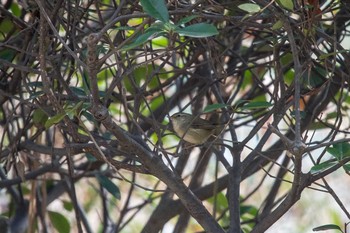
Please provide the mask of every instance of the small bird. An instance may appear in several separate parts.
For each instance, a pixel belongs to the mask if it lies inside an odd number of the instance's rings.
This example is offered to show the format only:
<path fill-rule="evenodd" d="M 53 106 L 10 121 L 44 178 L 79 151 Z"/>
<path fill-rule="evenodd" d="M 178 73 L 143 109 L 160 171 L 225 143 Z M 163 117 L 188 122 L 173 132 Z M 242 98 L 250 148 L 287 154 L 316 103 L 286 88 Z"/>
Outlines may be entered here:
<path fill-rule="evenodd" d="M 211 121 L 203 119 L 198 116 L 194 116 L 190 114 L 184 113 L 174 113 L 170 118 L 172 122 L 173 128 L 175 132 L 178 136 L 182 138 L 186 141 L 196 145 L 202 144 L 206 142 L 211 136 L 217 136 L 223 129 L 223 125 L 219 125 L 211 122 Z"/>

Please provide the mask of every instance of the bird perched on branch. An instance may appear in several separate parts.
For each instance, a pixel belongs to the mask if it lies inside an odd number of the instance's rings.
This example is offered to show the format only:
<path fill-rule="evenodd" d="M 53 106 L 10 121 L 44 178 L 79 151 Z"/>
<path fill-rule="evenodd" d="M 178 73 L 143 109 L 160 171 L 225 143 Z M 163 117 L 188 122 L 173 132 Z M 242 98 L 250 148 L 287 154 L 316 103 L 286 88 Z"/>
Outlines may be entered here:
<path fill-rule="evenodd" d="M 173 128 L 175 132 L 178 136 L 182 138 L 186 141 L 196 145 L 203 144 L 212 136 L 214 137 L 220 134 L 220 132 L 224 129 L 224 125 L 214 123 L 208 120 L 203 119 L 198 116 L 193 115 L 185 113 L 174 113 L 170 118 L 172 122 Z"/>

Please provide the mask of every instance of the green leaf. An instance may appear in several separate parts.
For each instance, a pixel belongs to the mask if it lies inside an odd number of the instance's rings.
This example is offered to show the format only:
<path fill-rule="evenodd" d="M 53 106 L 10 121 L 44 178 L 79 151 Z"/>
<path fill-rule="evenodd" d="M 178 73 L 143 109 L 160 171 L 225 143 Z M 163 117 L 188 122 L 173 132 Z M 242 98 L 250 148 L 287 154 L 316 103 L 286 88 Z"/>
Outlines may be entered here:
<path fill-rule="evenodd" d="M 60 122 L 66 115 L 65 111 L 64 113 L 60 113 L 54 116 L 49 118 L 45 123 L 45 128 L 47 129 L 51 127 L 51 126 Z"/>
<path fill-rule="evenodd" d="M 293 1 L 291 0 L 277 0 L 277 2 L 280 6 L 289 11 L 293 11 L 294 7 Z"/>
<path fill-rule="evenodd" d="M 216 110 L 219 109 L 231 106 L 227 104 L 223 104 L 219 103 L 218 104 L 214 104 L 208 105 L 204 108 L 203 113 L 208 113 Z"/>
<path fill-rule="evenodd" d="M 107 177 L 99 174 L 97 174 L 96 177 L 102 186 L 103 187 L 116 198 L 117 198 L 119 201 L 121 197 L 119 188 Z"/>
<path fill-rule="evenodd" d="M 293 57 L 292 53 L 286 52 L 288 53 L 283 54 L 283 56 L 281 56 L 280 60 L 282 65 L 286 66 L 292 63 L 293 61 Z M 292 81 L 293 79 L 294 81 L 294 75 L 295 77 L 294 72 L 292 76 L 293 78 L 291 81 L 286 84 L 290 84 Z"/>
<path fill-rule="evenodd" d="M 326 69 L 319 67 L 314 67 L 308 72 L 307 73 L 309 74 L 303 74 L 302 77 L 301 81 L 302 87 L 302 91 L 306 92 L 315 88 L 318 88 L 328 82 L 328 79 L 324 78 L 328 76 L 328 71 L 326 71 Z"/>
<path fill-rule="evenodd" d="M 253 216 L 256 216 L 258 212 L 258 210 L 255 206 L 251 205 L 241 205 L 240 208 L 240 213 L 241 215 L 245 214 L 249 214 Z"/>
<path fill-rule="evenodd" d="M 167 31 L 168 28 L 172 28 L 176 26 L 170 23 L 156 22 L 152 24 L 151 25 L 151 26 L 146 29 L 145 32 L 153 31 L 154 32 L 162 32 Z"/>
<path fill-rule="evenodd" d="M 239 7 L 240 9 L 249 13 L 256 13 L 260 11 L 261 9 L 259 5 L 251 3 L 246 3 L 238 5 L 238 9 Z"/>
<path fill-rule="evenodd" d="M 345 164 L 343 167 L 346 172 L 350 172 L 350 164 Z"/>
<path fill-rule="evenodd" d="M 17 17 L 20 17 L 21 15 L 21 9 L 20 9 L 18 4 L 16 4 L 12 3 L 11 6 L 11 10 L 13 14 Z"/>
<path fill-rule="evenodd" d="M 312 229 L 314 230 L 312 231 L 317 231 L 332 230 L 338 230 L 342 232 L 341 228 L 337 225 L 333 224 L 328 224 L 320 226 Z"/>
<path fill-rule="evenodd" d="M 164 0 L 141 0 L 140 2 L 145 12 L 151 16 L 165 23 L 169 21 L 169 14 Z"/>
<path fill-rule="evenodd" d="M 81 108 L 82 104 L 83 106 L 84 101 L 81 101 L 79 102 L 72 108 L 67 109 L 67 115 L 72 115 L 77 116 L 78 114 L 76 111 Z"/>
<path fill-rule="evenodd" d="M 30 95 L 29 99 L 31 100 L 44 95 L 45 93 L 42 91 L 38 91 L 36 92 L 30 93 Z"/>
<path fill-rule="evenodd" d="M 233 108 L 236 109 L 241 108 L 243 106 L 247 103 L 249 103 L 249 101 L 247 100 L 239 99 L 235 104 Z"/>
<path fill-rule="evenodd" d="M 165 33 L 162 31 L 156 31 L 150 30 L 137 37 L 134 41 L 129 44 L 122 47 L 121 50 L 124 51 L 129 50 L 144 44 L 145 43 L 153 38 L 157 37 Z"/>
<path fill-rule="evenodd" d="M 47 120 L 48 118 L 48 116 L 42 109 L 38 108 L 39 109 L 35 109 L 33 113 L 33 119 L 32 117 L 34 125 L 39 126 L 43 126 Z"/>
<path fill-rule="evenodd" d="M 153 39 L 152 40 L 152 45 L 154 49 L 164 49 L 168 47 L 169 45 L 169 38 L 164 36 L 160 36 L 158 37 L 157 37 Z"/>
<path fill-rule="evenodd" d="M 72 116 L 76 116 L 80 113 L 75 111 L 79 110 L 80 111 L 82 106 L 84 106 L 86 110 L 87 107 L 90 106 L 90 103 L 85 103 L 82 101 L 81 101 L 76 104 L 77 103 L 70 103 L 75 105 L 73 107 L 71 106 L 65 107 L 64 110 L 66 112 L 60 113 L 58 113 L 58 114 L 54 116 L 49 118 L 45 123 L 45 127 L 46 129 L 51 127 L 54 124 L 56 124 L 60 122 L 64 117 L 68 115 L 71 119 Z"/>
<path fill-rule="evenodd" d="M 323 122 L 315 122 L 311 123 L 311 124 L 309 128 L 311 130 L 327 129 L 328 129 L 329 126 L 324 124 Z"/>
<path fill-rule="evenodd" d="M 311 174 L 315 174 L 323 171 L 331 167 L 332 167 L 338 163 L 339 162 L 333 161 L 328 161 L 321 163 L 313 166 L 310 171 Z"/>
<path fill-rule="evenodd" d="M 97 160 L 93 155 L 89 153 L 85 153 L 85 155 L 88 161 L 91 162 L 96 162 Z"/>
<path fill-rule="evenodd" d="M 87 96 L 88 92 L 87 94 L 86 92 L 83 88 L 79 87 L 71 86 L 68 88 L 71 89 L 72 92 L 78 96 Z"/>
<path fill-rule="evenodd" d="M 73 202 L 67 201 L 62 201 L 63 203 L 64 210 L 65 208 L 66 210 L 71 212 L 74 208 L 73 204 L 71 203 Z"/>
<path fill-rule="evenodd" d="M 182 28 L 176 28 L 174 31 L 183 36 L 185 36 L 197 38 L 202 38 L 216 35 L 219 33 L 215 26 L 205 23 L 197 23 L 199 24 L 195 24 Z"/>
<path fill-rule="evenodd" d="M 145 43 L 156 35 L 158 34 L 153 32 L 149 32 L 144 34 L 143 34 L 137 37 L 134 41 L 129 44 L 122 47 L 121 50 L 124 51 L 129 50 L 144 44 Z"/>
<path fill-rule="evenodd" d="M 228 205 L 227 199 L 225 195 L 221 192 L 219 193 L 218 193 L 216 197 L 212 197 L 208 199 L 209 203 L 215 204 L 214 203 L 215 200 L 216 202 L 216 206 L 219 211 L 225 211 L 223 210 L 227 209 Z"/>
<path fill-rule="evenodd" d="M 53 226 L 57 231 L 57 232 L 64 233 L 69 233 L 70 231 L 70 226 L 69 222 L 65 216 L 57 212 L 49 211 L 48 210 L 49 217 Z"/>
<path fill-rule="evenodd" d="M 279 20 L 272 26 L 272 30 L 277 30 L 282 28 L 283 26 L 283 22 L 280 20 Z"/>
<path fill-rule="evenodd" d="M 17 54 L 13 51 L 15 50 L 5 49 L 2 48 L 0 51 L 0 58 L 6 60 L 4 61 L 12 62 L 12 61 L 16 55 Z M 0 62 L 0 68 L 3 68 L 3 62 Z"/>
<path fill-rule="evenodd" d="M 193 15 L 185 17 L 180 20 L 179 21 L 176 25 L 178 26 L 183 25 L 198 17 L 199 16 Z"/>
<path fill-rule="evenodd" d="M 3 34 L 8 33 L 12 30 L 13 30 L 14 26 L 14 22 L 8 17 L 4 17 L 1 21 L 0 26 L 0 32 L 5 33 Z"/>
<path fill-rule="evenodd" d="M 82 111 L 82 114 L 81 115 L 85 117 L 89 122 L 95 122 L 95 119 L 92 114 L 86 111 Z"/>
<path fill-rule="evenodd" d="M 239 107 L 242 109 L 264 109 L 272 106 L 274 105 L 268 102 L 262 101 L 257 101 L 255 102 L 248 102 L 250 103 L 243 105 L 245 106 Z"/>
<path fill-rule="evenodd" d="M 332 147 L 327 148 L 327 152 L 334 156 L 336 158 L 340 161 L 345 158 L 350 156 L 350 144 L 347 142 L 340 142 L 342 143 L 333 144 Z"/>

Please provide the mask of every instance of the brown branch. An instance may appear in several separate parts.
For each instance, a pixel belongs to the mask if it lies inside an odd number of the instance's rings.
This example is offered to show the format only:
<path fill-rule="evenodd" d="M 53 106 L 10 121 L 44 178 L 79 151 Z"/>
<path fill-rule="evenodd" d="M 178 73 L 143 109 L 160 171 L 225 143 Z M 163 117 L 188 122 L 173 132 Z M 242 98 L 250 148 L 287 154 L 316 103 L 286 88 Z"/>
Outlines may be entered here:
<path fill-rule="evenodd" d="M 223 231 L 219 224 L 213 218 L 200 201 L 186 186 L 179 177 L 168 168 L 159 157 L 152 153 L 148 147 L 134 138 L 135 137 L 124 131 L 112 121 L 107 109 L 101 105 L 97 105 L 92 107 L 92 113 L 96 119 L 102 123 L 120 142 L 122 144 L 129 146 L 133 153 L 137 154 L 141 161 L 148 169 L 151 173 L 165 183 L 179 198 L 189 212 L 203 227 L 207 232 L 223 232 Z"/>

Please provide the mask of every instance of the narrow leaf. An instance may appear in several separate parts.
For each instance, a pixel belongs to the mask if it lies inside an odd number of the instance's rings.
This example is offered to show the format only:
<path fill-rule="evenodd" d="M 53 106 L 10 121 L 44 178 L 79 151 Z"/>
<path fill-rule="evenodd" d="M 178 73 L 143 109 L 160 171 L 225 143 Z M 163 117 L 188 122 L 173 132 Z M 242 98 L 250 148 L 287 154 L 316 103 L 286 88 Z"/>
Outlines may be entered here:
<path fill-rule="evenodd" d="M 165 0 L 141 0 L 140 2 L 145 12 L 151 16 L 165 23 L 169 21 L 169 15 L 168 10 L 164 1 Z"/>
<path fill-rule="evenodd" d="M 74 92 L 74 94 L 76 94 L 78 96 L 86 96 L 88 94 L 84 89 L 80 87 L 71 86 L 68 88 L 72 89 L 70 90 Z"/>
<path fill-rule="evenodd" d="M 198 17 L 199 16 L 194 15 L 190 15 L 192 16 L 185 17 L 180 20 L 179 21 L 176 25 L 178 26 L 183 25 Z"/>
<path fill-rule="evenodd" d="M 74 107 L 67 111 L 67 114 L 72 114 L 77 115 L 77 113 L 75 111 L 79 109 L 83 104 L 85 102 L 81 101 L 77 103 Z"/>
<path fill-rule="evenodd" d="M 202 38 L 216 35 L 219 33 L 215 26 L 205 23 L 197 23 L 199 24 L 195 24 L 182 28 L 176 28 L 175 31 L 176 32 L 181 35 L 184 36 L 192 37 L 197 38 Z"/>
<path fill-rule="evenodd" d="M 51 126 L 60 122 L 66 115 L 66 113 L 60 113 L 54 116 L 49 118 L 45 123 L 45 128 L 47 129 L 51 127 Z"/>
<path fill-rule="evenodd" d="M 282 28 L 283 26 L 283 22 L 280 20 L 279 20 L 272 26 L 272 30 L 277 30 Z"/>
<path fill-rule="evenodd" d="M 293 1 L 291 0 L 277 0 L 277 2 L 280 6 L 289 11 L 293 11 L 294 7 Z"/>
<path fill-rule="evenodd" d="M 218 109 L 224 108 L 229 106 L 231 105 L 223 104 L 217 103 L 219 104 L 214 104 L 208 105 L 204 108 L 203 113 L 208 113 L 214 111 Z"/>
<path fill-rule="evenodd" d="M 310 171 L 311 174 L 315 174 L 323 171 L 337 164 L 337 162 L 335 161 L 328 161 L 321 163 L 313 166 Z"/>
<path fill-rule="evenodd" d="M 42 109 L 38 108 L 39 109 L 35 109 L 33 113 L 33 119 L 32 117 L 34 125 L 39 126 L 43 126 L 47 120 L 48 118 L 48 116 Z"/>
<path fill-rule="evenodd" d="M 144 44 L 145 43 L 149 40 L 156 37 L 160 35 L 160 33 L 159 32 L 149 31 L 144 34 L 141 35 L 134 40 L 134 41 L 127 45 L 121 48 L 122 52 L 123 51 L 129 50 Z"/>
<path fill-rule="evenodd" d="M 117 198 L 119 201 L 121 197 L 120 192 L 120 191 L 117 185 L 114 184 L 108 177 L 98 174 L 96 177 L 102 186 L 103 187 L 116 198 Z"/>
<path fill-rule="evenodd" d="M 65 216 L 60 213 L 51 211 L 48 211 L 49 217 L 53 226 L 57 231 L 57 232 L 64 233 L 69 233 L 70 231 L 70 226 L 69 222 Z"/>
<path fill-rule="evenodd" d="M 272 106 L 274 105 L 268 102 L 260 101 L 256 101 L 258 102 L 251 102 L 241 107 L 243 109 L 264 109 Z"/>
<path fill-rule="evenodd" d="M 328 224 L 320 226 L 312 229 L 314 230 L 312 231 L 317 231 L 332 230 L 338 230 L 342 232 L 341 228 L 337 225 L 333 224 Z"/>
<path fill-rule="evenodd" d="M 70 212 L 74 209 L 73 203 L 69 201 L 63 201 L 65 200 L 62 201 L 64 209 Z"/>
<path fill-rule="evenodd" d="M 240 9 L 249 13 L 255 13 L 259 12 L 261 8 L 260 7 L 259 5 L 251 3 L 246 3 L 238 5 L 238 9 L 239 7 Z"/>

